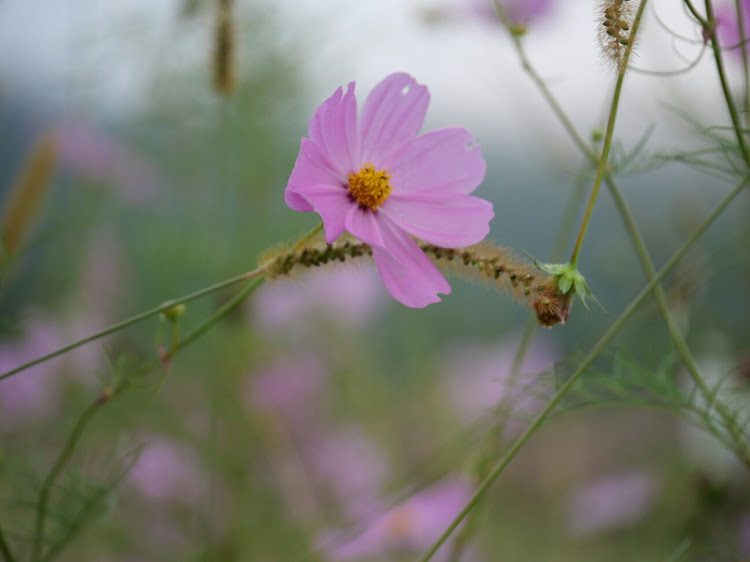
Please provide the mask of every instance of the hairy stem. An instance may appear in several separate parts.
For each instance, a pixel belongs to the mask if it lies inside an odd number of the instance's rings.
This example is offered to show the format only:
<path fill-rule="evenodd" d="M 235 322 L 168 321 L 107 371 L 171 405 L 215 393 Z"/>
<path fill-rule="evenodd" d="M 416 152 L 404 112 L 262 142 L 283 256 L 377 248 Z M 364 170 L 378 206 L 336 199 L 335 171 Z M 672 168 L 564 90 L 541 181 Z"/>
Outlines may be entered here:
<path fill-rule="evenodd" d="M 421 560 L 427 562 L 432 557 L 479 501 L 484 494 L 517 453 L 553 411 L 557 405 L 572 387 L 581 375 L 610 342 L 637 308 L 642 304 L 664 276 L 675 266 L 696 241 L 746 186 L 748 180 L 746 179 L 734 188 L 672 257 L 667 262 L 659 272 L 641 291 L 593 347 L 579 366 L 542 411 L 493 468 L 469 501 L 444 532 Z"/>

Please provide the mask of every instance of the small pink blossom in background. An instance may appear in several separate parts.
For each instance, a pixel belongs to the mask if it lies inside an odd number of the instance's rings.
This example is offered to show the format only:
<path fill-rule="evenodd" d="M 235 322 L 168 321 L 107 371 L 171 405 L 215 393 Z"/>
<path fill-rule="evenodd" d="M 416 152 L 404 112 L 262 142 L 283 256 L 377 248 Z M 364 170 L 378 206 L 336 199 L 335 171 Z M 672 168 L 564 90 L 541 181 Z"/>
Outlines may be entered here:
<path fill-rule="evenodd" d="M 322 540 L 322 547 L 332 560 L 346 561 L 378 556 L 386 556 L 395 552 L 422 552 L 434 544 L 472 496 L 473 490 L 469 483 L 459 478 L 452 478 L 440 482 L 420 492 L 375 519 L 357 536 L 331 534 Z M 450 542 L 443 545 L 436 555 L 436 560 L 445 559 L 451 547 Z"/>
<path fill-rule="evenodd" d="M 548 378 L 538 376 L 552 367 L 556 356 L 554 348 L 538 338 L 527 352 L 515 382 L 511 383 L 509 379 L 518 342 L 509 339 L 495 344 L 470 344 L 455 348 L 445 353 L 440 361 L 443 378 L 442 388 L 447 400 L 459 416 L 468 424 L 496 408 L 502 399 L 511 408 L 513 413 L 528 416 L 536 412 L 544 403 L 541 397 L 549 387 Z"/>
<path fill-rule="evenodd" d="M 647 472 L 634 471 L 599 479 L 584 485 L 574 492 L 569 504 L 569 523 L 571 532 L 574 536 L 583 537 L 630 525 L 639 521 L 649 512 L 655 500 L 657 487 L 653 479 Z"/>
<path fill-rule="evenodd" d="M 554 4 L 554 0 L 500 0 L 500 3 L 504 9 L 508 18 L 513 24 L 520 25 L 527 25 L 533 21 L 538 19 L 550 12 Z M 471 4 L 471 10 L 482 19 L 495 24 L 499 23 L 498 15 L 494 5 L 493 0 L 470 0 Z"/>
<path fill-rule="evenodd" d="M 327 373 L 313 355 L 302 355 L 280 359 L 275 363 L 252 374 L 247 383 L 245 393 L 248 403 L 261 410 L 269 411 L 282 417 L 287 422 L 296 426 L 302 427 L 314 417 L 319 406 L 319 392 L 327 381 Z"/>
<path fill-rule="evenodd" d="M 146 441 L 140 455 L 128 474 L 127 481 L 133 487 L 146 499 L 158 501 L 173 501 L 186 504 L 195 503 L 200 497 L 206 485 L 206 477 L 200 466 L 199 460 L 191 450 L 181 445 L 162 437 L 152 437 Z"/>
<path fill-rule="evenodd" d="M 347 329 L 365 326 L 382 311 L 383 292 L 374 270 L 354 266 L 344 267 L 336 267 L 332 266 L 298 280 L 284 280 L 265 285 L 257 294 L 253 304 L 254 322 L 261 328 L 282 330 L 286 333 L 307 328 L 318 328 L 317 320 L 322 320 L 334 325 L 339 325 Z"/>
<path fill-rule="evenodd" d="M 317 481 L 332 494 L 346 515 L 355 519 L 370 515 L 379 507 L 380 503 L 377 499 L 386 483 L 389 473 L 387 459 L 376 443 L 358 428 L 353 426 L 336 428 L 327 428 L 321 433 L 309 437 L 304 443 L 304 457 Z"/>
<path fill-rule="evenodd" d="M 718 34 L 721 47 L 729 47 L 733 45 L 738 45 L 742 41 L 737 20 L 737 14 L 735 6 L 733 2 L 725 2 L 714 7 L 714 16 L 718 23 L 716 30 Z M 746 37 L 750 37 L 750 0 L 741 0 L 741 4 L 743 16 L 743 24 Z M 739 60 L 741 57 L 741 51 L 739 47 L 727 51 Z M 750 51 L 750 46 L 746 45 L 745 49 Z"/>
<path fill-rule="evenodd" d="M 63 167 L 91 181 L 110 183 L 124 202 L 135 205 L 145 205 L 154 200 L 159 184 L 158 174 L 153 166 L 141 155 L 137 154 L 115 139 L 93 126 L 81 121 L 67 121 L 58 126 L 57 135 L 59 146 L 59 161 Z"/>
<path fill-rule="evenodd" d="M 381 278 L 390 294 L 404 305 L 419 308 L 440 300 L 436 294 L 450 292 L 450 284 L 409 235 L 443 247 L 462 247 L 480 242 L 489 233 L 489 221 L 494 215 L 490 202 L 468 195 L 483 181 L 486 165 L 470 132 L 461 128 L 440 129 L 417 136 L 425 117 L 429 100 L 428 89 L 406 73 L 393 73 L 376 86 L 367 97 L 358 120 L 354 81 L 350 83 L 345 93 L 341 87 L 318 108 L 311 120 L 307 138 L 302 139 L 300 151 L 285 191 L 285 201 L 293 210 L 318 212 L 324 222 L 326 242 L 332 243 L 346 231 L 373 247 L 373 257 Z M 381 191 L 384 195 L 366 201 L 353 192 L 351 176 L 371 178 L 388 174 L 390 190 Z M 371 172 L 365 172 L 367 163 L 372 165 Z"/>
<path fill-rule="evenodd" d="M 57 414 L 60 407 L 61 381 L 59 376 L 61 363 L 59 359 L 43 363 L 30 368 L 0 382 L 0 420 L 4 428 L 39 419 L 48 418 Z M 23 364 L 58 348 L 64 344 L 58 326 L 48 318 L 39 313 L 31 312 L 23 326 L 21 335 L 4 338 L 0 346 L 0 373 L 4 373 Z"/>

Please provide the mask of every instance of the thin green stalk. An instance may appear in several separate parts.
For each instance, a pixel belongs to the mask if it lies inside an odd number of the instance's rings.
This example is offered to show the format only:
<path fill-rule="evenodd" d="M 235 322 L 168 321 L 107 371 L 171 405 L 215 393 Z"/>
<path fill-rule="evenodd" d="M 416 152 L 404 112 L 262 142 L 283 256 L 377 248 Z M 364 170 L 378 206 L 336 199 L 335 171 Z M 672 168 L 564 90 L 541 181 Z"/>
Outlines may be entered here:
<path fill-rule="evenodd" d="M 577 266 L 579 256 L 583 240 L 589 223 L 602 181 L 606 173 L 607 163 L 612 141 L 622 88 L 631 52 L 636 40 L 641 19 L 647 0 L 641 0 L 630 31 L 628 44 L 626 45 L 622 60 L 618 67 L 618 74 L 609 113 L 602 151 L 598 162 L 597 171 L 592 191 L 579 231 L 571 257 L 570 262 L 573 266 Z"/>
<path fill-rule="evenodd" d="M 594 164 L 597 160 L 597 156 L 585 142 L 534 68 L 529 61 L 518 37 L 513 36 L 516 49 L 524 67 L 576 145 Z M 643 240 L 632 216 L 611 174 L 607 173 L 605 177 L 607 185 L 631 238 L 648 281 L 655 275 L 655 270 Z M 675 325 L 662 288 L 659 284 L 654 291 L 654 295 L 676 348 L 689 373 L 701 391 L 708 388 L 683 337 Z M 747 446 L 732 419 L 722 403 L 717 402 L 715 407 L 730 429 L 741 453 L 747 463 L 748 453 Z M 697 12 L 689 0 L 683 0 L 688 8 L 702 25 L 709 25 Z M 508 25 L 502 8 L 496 1 L 496 6 L 502 21 Z"/>
<path fill-rule="evenodd" d="M 86 344 L 95 341 L 169 309 L 177 305 L 191 301 L 244 281 L 262 276 L 265 272 L 262 267 L 210 286 L 182 297 L 165 302 L 158 306 L 110 326 L 102 330 L 19 366 L 0 375 L 0 381 L 36 365 L 57 357 Z"/>
<path fill-rule="evenodd" d="M 36 507 L 36 514 L 31 557 L 32 562 L 39 562 L 42 558 L 42 552 L 45 536 L 45 528 L 48 503 L 55 482 L 69 460 L 87 425 L 94 415 L 106 402 L 100 397 L 90 405 L 81 415 L 74 427 L 54 465 L 46 477 L 42 485 Z"/>
<path fill-rule="evenodd" d="M 661 285 L 657 284 L 654 288 L 653 294 L 674 345 L 687 371 L 706 399 L 710 400 L 712 393 L 700 371 L 694 358 L 687 344 L 670 311 L 666 296 Z M 607 182 L 610 193 L 630 235 L 640 262 L 648 281 L 654 279 L 656 272 L 646 246 L 633 217 L 620 191 L 611 176 Z M 735 421 L 726 407 L 720 400 L 714 400 L 713 406 L 721 417 L 735 442 L 740 456 L 750 468 L 750 451 L 744 439 L 741 429 L 737 427 Z"/>
<path fill-rule="evenodd" d="M 738 144 L 741 150 L 744 161 L 750 168 L 750 155 L 747 150 L 737 109 L 729 87 L 724 68 L 722 55 L 716 31 L 716 21 L 713 14 L 713 9 L 711 0 L 705 0 L 706 15 L 709 27 L 711 30 L 711 44 L 714 56 L 716 66 L 721 86 L 730 115 Z"/>
<path fill-rule="evenodd" d="M 175 351 L 182 350 L 191 344 L 223 318 L 227 314 L 236 308 L 256 289 L 260 286 L 265 278 L 261 277 L 255 279 L 240 291 L 240 292 L 227 302 L 208 318 L 204 323 L 182 339 L 179 342 L 175 347 Z"/>
<path fill-rule="evenodd" d="M 32 562 L 37 562 L 42 559 L 42 553 L 45 535 L 46 516 L 51 492 L 56 481 L 72 455 L 86 427 L 97 411 L 105 404 L 109 402 L 122 392 L 128 384 L 128 380 L 124 380 L 110 392 L 101 394 L 83 413 L 77 422 L 66 443 L 52 468 L 43 482 L 37 503 L 35 525 L 32 546 Z M 173 357 L 178 351 L 186 348 L 217 323 L 220 319 L 233 310 L 262 283 L 263 277 L 254 279 L 234 297 L 222 306 L 203 323 L 171 349 L 168 359 Z M 148 370 L 162 363 L 164 359 L 160 358 L 143 369 Z"/>
<path fill-rule="evenodd" d="M 479 501 L 483 495 L 513 458 L 551 413 L 581 375 L 604 349 L 619 331 L 634 312 L 644 301 L 661 280 L 681 259 L 697 240 L 745 187 L 749 180 L 745 179 L 732 190 L 699 227 L 667 262 L 653 279 L 646 285 L 625 310 L 592 348 L 583 361 L 543 410 L 497 463 L 469 501 L 423 558 L 421 562 L 428 562 L 432 557 Z"/>
<path fill-rule="evenodd" d="M 9 545 L 6 540 L 1 526 L 0 527 L 0 553 L 2 556 L 4 562 L 15 562 L 16 559 L 13 555 Z"/>

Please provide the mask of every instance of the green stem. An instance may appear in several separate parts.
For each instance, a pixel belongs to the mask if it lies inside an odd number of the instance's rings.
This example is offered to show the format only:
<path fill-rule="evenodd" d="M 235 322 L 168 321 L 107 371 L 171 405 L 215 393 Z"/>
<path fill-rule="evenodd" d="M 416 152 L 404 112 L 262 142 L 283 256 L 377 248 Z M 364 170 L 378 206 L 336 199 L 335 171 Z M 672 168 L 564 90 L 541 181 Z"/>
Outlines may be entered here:
<path fill-rule="evenodd" d="M 479 501 L 483 495 L 513 458 L 551 413 L 581 375 L 604 349 L 665 275 L 675 266 L 696 241 L 745 187 L 749 180 L 745 179 L 733 189 L 702 224 L 667 262 L 658 273 L 641 291 L 593 347 L 581 364 L 537 417 L 497 463 L 469 501 L 423 558 L 420 562 L 427 562 L 432 557 Z"/>
<path fill-rule="evenodd" d="M 33 536 L 31 560 L 37 562 L 42 559 L 42 552 L 45 534 L 46 513 L 53 485 L 69 460 L 87 425 L 97 411 L 105 404 L 106 400 L 99 398 L 85 410 L 78 420 L 55 463 L 43 482 L 36 507 L 35 527 Z"/>
<path fill-rule="evenodd" d="M 711 0 L 705 0 L 706 13 L 708 25 L 711 30 L 711 44 L 722 90 L 726 101 L 735 133 L 736 138 L 746 165 L 750 166 L 750 156 L 747 150 L 737 109 L 726 78 L 720 46 L 718 40 L 716 29 L 716 21 L 713 14 L 712 4 Z M 745 48 L 743 44 L 743 53 Z"/>
<path fill-rule="evenodd" d="M 705 381 L 689 348 L 670 311 L 666 296 L 661 285 L 657 284 L 654 288 L 653 294 L 674 345 L 686 369 L 696 385 L 708 401 L 712 395 L 712 392 Z M 633 243 L 639 260 L 649 282 L 655 278 L 656 272 L 643 239 L 632 215 L 620 191 L 612 178 L 608 177 L 607 182 L 610 193 L 623 220 Z M 715 400 L 712 405 L 720 415 L 737 446 L 739 455 L 750 468 L 750 451 L 741 431 L 725 405 L 720 400 Z"/>
<path fill-rule="evenodd" d="M 15 562 L 15 558 L 13 555 L 9 545 L 6 540 L 3 532 L 0 526 L 0 553 L 2 556 L 4 562 Z"/>
<path fill-rule="evenodd" d="M 0 375 L 0 381 L 36 365 L 57 357 L 86 344 L 97 340 L 169 309 L 179 304 L 188 302 L 215 292 L 243 281 L 261 276 L 266 272 L 262 267 L 213 285 L 179 298 L 168 301 L 156 307 L 110 326 L 102 330 L 19 366 Z"/>
<path fill-rule="evenodd" d="M 641 0 L 629 36 L 629 41 L 625 48 L 623 59 L 619 65 L 617 78 L 606 129 L 602 151 L 598 162 L 597 171 L 592 191 L 579 231 L 571 257 L 569 262 L 576 268 L 582 244 L 594 207 L 602 181 L 606 173 L 607 163 L 611 145 L 620 98 L 628 63 L 632 49 L 637 37 L 637 33 L 641 19 L 647 0 Z"/>
<path fill-rule="evenodd" d="M 123 391 L 128 382 L 123 380 L 109 395 L 104 393 L 83 412 L 56 461 L 43 483 L 41 488 L 36 510 L 35 530 L 33 537 L 32 555 L 31 560 L 37 562 L 42 559 L 42 552 L 45 534 L 46 515 L 50 497 L 54 484 L 71 457 L 86 427 L 100 407 L 113 399 Z M 175 345 L 167 358 L 171 359 L 178 351 L 186 348 L 217 323 L 220 319 L 233 310 L 262 283 L 263 277 L 255 279 L 244 288 L 234 297 L 222 306 L 201 325 Z M 157 359 L 143 370 L 148 370 L 162 363 L 163 359 Z"/>

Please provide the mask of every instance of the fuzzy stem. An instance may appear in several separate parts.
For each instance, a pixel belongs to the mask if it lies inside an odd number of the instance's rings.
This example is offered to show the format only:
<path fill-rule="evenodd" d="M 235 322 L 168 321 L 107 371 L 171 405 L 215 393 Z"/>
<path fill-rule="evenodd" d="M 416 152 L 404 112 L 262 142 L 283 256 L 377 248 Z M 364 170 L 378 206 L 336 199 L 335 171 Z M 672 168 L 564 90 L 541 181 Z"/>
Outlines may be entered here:
<path fill-rule="evenodd" d="M 579 256 L 582 244 L 598 194 L 602 181 L 606 172 L 607 162 L 611 145 L 621 92 L 631 52 L 636 40 L 641 19 L 647 0 L 641 0 L 632 25 L 628 43 L 625 48 L 623 59 L 618 67 L 618 74 L 610 110 L 602 151 L 598 163 L 597 172 L 589 201 L 577 237 L 570 261 L 573 266 L 577 266 Z"/>
<path fill-rule="evenodd" d="M 723 63 L 723 59 L 716 31 L 716 21 L 714 17 L 712 4 L 711 0 L 705 0 L 706 15 L 709 29 L 711 30 L 711 44 L 718 74 L 721 86 L 728 108 L 735 133 L 736 138 L 746 165 L 750 167 L 750 159 L 745 142 L 739 117 L 733 97 L 727 81 Z M 744 53 L 745 48 L 744 43 L 742 47 Z"/>
<path fill-rule="evenodd" d="M 309 232 L 300 239 L 294 247 L 292 251 L 298 251 L 302 249 L 307 243 L 316 237 L 318 233 L 322 231 L 324 227 L 324 223 L 320 223 Z"/>
<path fill-rule="evenodd" d="M 435 553 L 476 505 L 487 490 L 531 436 L 542 424 L 581 375 L 621 329 L 629 318 L 644 301 L 667 273 L 677 264 L 696 241 L 745 187 L 748 182 L 747 178 L 734 188 L 671 258 L 666 263 L 655 277 L 646 285 L 625 310 L 592 348 L 583 361 L 543 410 L 497 463 L 469 501 L 423 558 L 421 562 L 428 562 Z"/>

